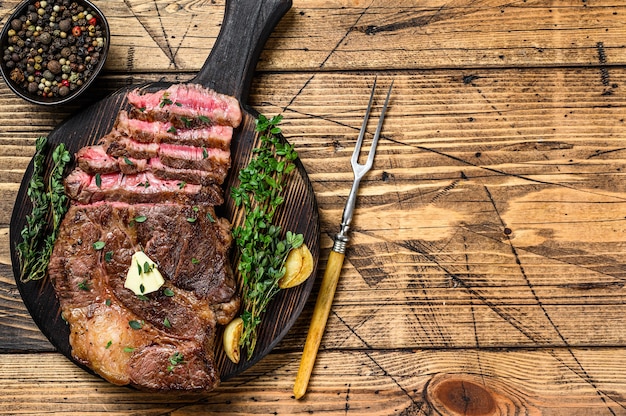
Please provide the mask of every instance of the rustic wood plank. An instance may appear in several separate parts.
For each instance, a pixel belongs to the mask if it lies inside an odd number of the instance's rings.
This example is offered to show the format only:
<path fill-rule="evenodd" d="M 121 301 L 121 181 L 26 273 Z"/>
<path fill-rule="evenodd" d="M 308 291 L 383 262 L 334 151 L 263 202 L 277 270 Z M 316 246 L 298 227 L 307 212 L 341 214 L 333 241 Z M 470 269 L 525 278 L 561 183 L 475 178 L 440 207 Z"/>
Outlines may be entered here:
<path fill-rule="evenodd" d="M 626 60 L 623 37 L 625 5 L 617 3 L 597 6 L 574 0 L 561 2 L 556 7 L 540 1 L 517 3 L 489 0 L 475 2 L 457 1 L 452 2 L 436 1 L 415 3 L 402 0 L 369 3 L 346 1 L 336 3 L 295 1 L 292 10 L 279 25 L 267 45 L 259 63 L 261 70 L 296 70 L 395 69 L 410 68 L 597 65 L 623 64 Z M 156 67 L 166 69 L 197 69 L 204 61 L 219 30 L 222 5 L 218 2 L 207 7 L 173 7 L 165 2 L 134 4 L 130 10 L 119 11 L 119 5 L 109 13 L 112 27 L 126 28 L 123 36 L 114 34 L 112 53 L 106 68 L 113 70 L 152 70 Z M 155 62 L 148 63 L 142 56 L 154 57 Z"/>
<path fill-rule="evenodd" d="M 618 1 L 588 2 L 577 0 L 564 0 L 552 5 L 540 0 L 513 2 L 503 0 L 455 1 L 433 0 L 419 2 L 400 0 L 370 2 L 342 0 L 333 2 L 296 0 L 291 10 L 276 28 L 261 57 L 258 68 L 265 71 L 409 69 L 414 68 L 533 67 L 625 65 L 626 51 L 624 38 L 626 5 Z M 97 4 L 107 16 L 112 30 L 111 49 L 105 69 L 114 72 L 197 71 L 206 59 L 219 32 L 224 6 L 224 1 L 200 2 L 186 0 L 181 2 L 135 0 L 123 2 L 101 2 Z M 18 1 L 3 1 L 2 24 Z"/>
<path fill-rule="evenodd" d="M 294 400 L 291 390 L 299 359 L 299 354 L 271 354 L 245 373 L 225 383 L 214 392 L 203 396 L 168 396 L 133 391 L 127 388 L 114 386 L 84 372 L 58 354 L 0 354 L 0 386 L 3 392 L 0 412 L 15 414 L 37 414 L 78 412 L 82 414 L 133 415 L 171 414 L 176 416 L 208 414 L 334 414 L 413 415 L 460 414 L 455 398 L 465 392 L 465 406 L 492 411 L 484 414 L 612 415 L 625 413 L 623 398 L 626 393 L 626 354 L 623 348 L 592 349 L 500 350 L 422 350 L 321 352 L 312 377 L 308 395 L 301 401 Z"/>

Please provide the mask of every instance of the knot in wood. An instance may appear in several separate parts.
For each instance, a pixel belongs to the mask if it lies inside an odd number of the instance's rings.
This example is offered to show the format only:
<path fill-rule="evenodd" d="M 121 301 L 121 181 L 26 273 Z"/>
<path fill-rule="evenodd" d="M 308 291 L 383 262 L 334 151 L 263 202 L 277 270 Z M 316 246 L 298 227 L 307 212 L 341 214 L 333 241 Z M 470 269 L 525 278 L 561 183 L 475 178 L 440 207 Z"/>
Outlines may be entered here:
<path fill-rule="evenodd" d="M 432 404 L 437 404 L 442 407 L 446 414 L 469 416 L 483 416 L 492 415 L 497 411 L 496 401 L 491 392 L 486 388 L 469 380 L 459 379 L 446 379 L 430 387 L 428 394 Z"/>

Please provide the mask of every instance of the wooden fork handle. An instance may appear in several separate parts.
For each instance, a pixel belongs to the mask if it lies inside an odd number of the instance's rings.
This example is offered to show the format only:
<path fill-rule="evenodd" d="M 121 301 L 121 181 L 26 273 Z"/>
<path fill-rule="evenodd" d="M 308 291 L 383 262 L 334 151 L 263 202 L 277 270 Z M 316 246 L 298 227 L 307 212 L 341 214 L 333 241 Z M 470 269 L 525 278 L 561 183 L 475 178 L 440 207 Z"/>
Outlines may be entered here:
<path fill-rule="evenodd" d="M 317 352 L 322 338 L 333 301 L 334 296 L 345 256 L 345 254 L 334 251 L 331 251 L 329 256 L 326 270 L 321 283 L 321 287 L 319 292 L 313 313 L 298 372 L 296 378 L 293 391 L 296 399 L 300 399 L 306 392 L 308 384 L 316 359 Z"/>

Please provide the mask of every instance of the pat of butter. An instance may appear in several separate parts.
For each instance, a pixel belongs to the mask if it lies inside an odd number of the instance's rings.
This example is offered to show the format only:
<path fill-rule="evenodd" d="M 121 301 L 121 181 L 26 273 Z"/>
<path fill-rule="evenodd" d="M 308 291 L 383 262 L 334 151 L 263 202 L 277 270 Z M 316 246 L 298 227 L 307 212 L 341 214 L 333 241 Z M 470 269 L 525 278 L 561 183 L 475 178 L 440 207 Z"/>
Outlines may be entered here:
<path fill-rule="evenodd" d="M 144 252 L 140 251 L 133 254 L 128 272 L 125 280 L 124 287 L 130 289 L 137 295 L 144 295 L 158 290 L 165 282 L 163 277 L 157 268 L 155 262 L 150 259 Z"/>

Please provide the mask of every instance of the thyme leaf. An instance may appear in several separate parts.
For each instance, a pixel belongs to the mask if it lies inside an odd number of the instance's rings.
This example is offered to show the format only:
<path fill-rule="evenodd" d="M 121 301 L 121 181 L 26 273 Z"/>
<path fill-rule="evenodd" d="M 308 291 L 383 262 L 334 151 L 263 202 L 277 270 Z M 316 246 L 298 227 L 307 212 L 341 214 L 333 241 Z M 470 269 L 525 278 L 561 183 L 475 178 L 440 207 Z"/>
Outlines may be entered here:
<path fill-rule="evenodd" d="M 166 371 L 171 372 L 174 370 L 174 367 L 182 363 L 184 363 L 184 358 L 183 354 L 177 351 L 176 351 L 173 355 L 169 357 L 170 366 L 169 364 Z"/>

